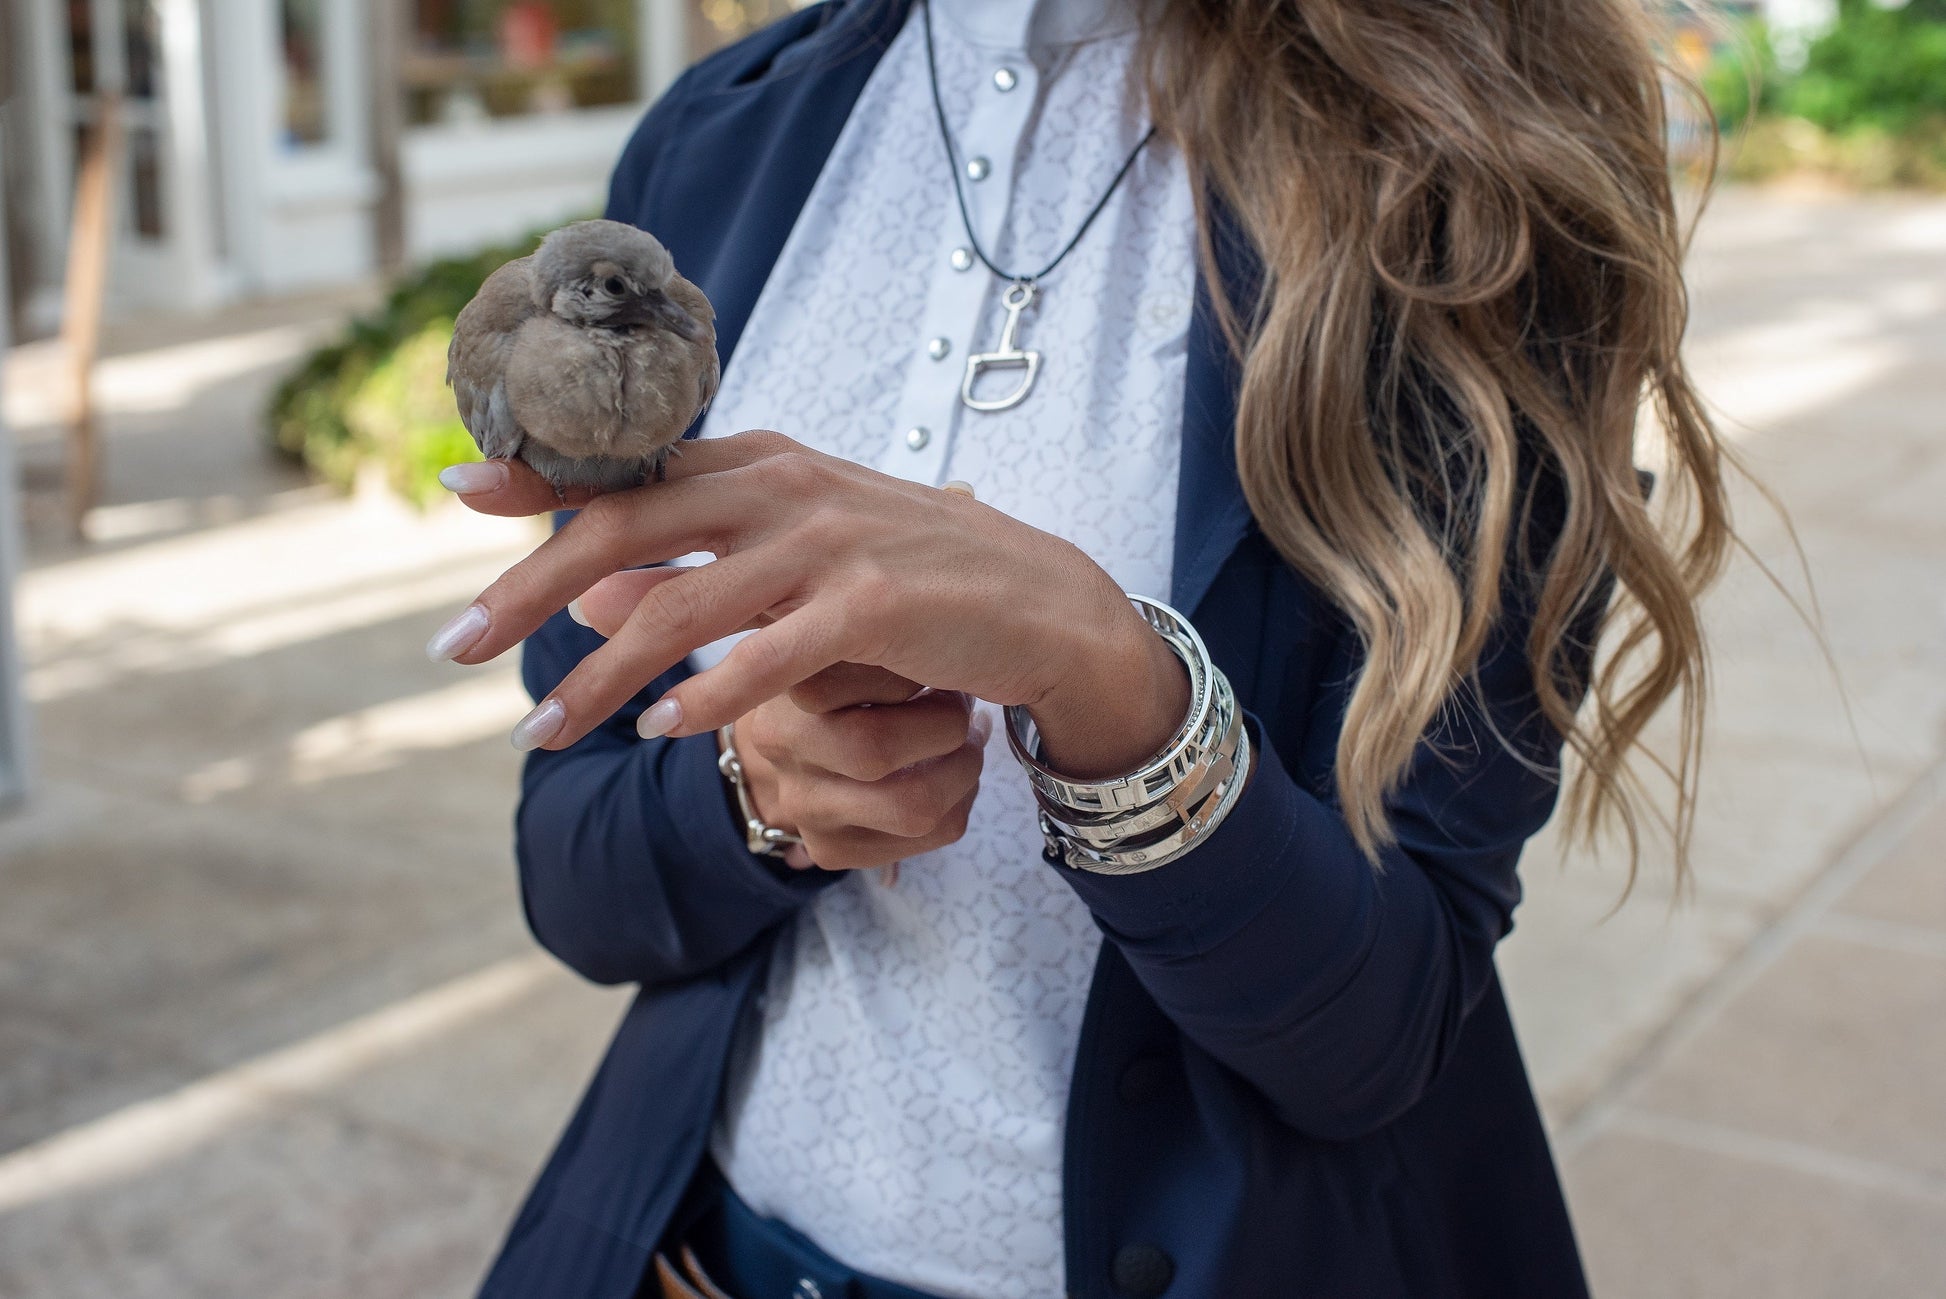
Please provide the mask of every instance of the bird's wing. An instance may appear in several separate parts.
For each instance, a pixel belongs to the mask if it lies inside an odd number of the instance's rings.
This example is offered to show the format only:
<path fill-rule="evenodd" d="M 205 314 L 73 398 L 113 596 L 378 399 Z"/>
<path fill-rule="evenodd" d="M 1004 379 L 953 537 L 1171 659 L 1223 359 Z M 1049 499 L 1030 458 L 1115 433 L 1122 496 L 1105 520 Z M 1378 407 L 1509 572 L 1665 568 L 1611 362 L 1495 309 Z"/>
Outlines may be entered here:
<path fill-rule="evenodd" d="M 675 275 L 666 289 L 672 299 L 705 327 L 703 338 L 688 343 L 677 351 L 688 353 L 681 358 L 685 364 L 694 368 L 696 376 L 696 408 L 691 424 L 703 417 L 719 389 L 721 373 L 720 360 L 715 347 L 715 310 L 700 287 L 680 275 Z M 707 364 L 700 364 L 703 358 L 697 352 L 707 352 Z"/>
<path fill-rule="evenodd" d="M 508 398 L 506 385 L 504 381 L 496 384 L 479 412 L 476 422 L 468 422 L 468 428 L 485 457 L 491 459 L 511 458 L 519 452 L 525 440 L 525 432 L 513 415 Z"/>
<path fill-rule="evenodd" d="M 454 391 L 461 419 L 485 457 L 502 459 L 518 453 L 526 434 L 513 414 L 506 392 L 505 372 L 517 331 L 535 312 L 531 294 L 531 257 L 511 261 L 494 272 L 458 317 L 448 355 L 447 380 Z"/>
<path fill-rule="evenodd" d="M 695 420 L 700 421 L 707 412 L 719 388 L 721 372 L 720 359 L 712 346 L 708 365 L 699 372 L 699 399 Z"/>

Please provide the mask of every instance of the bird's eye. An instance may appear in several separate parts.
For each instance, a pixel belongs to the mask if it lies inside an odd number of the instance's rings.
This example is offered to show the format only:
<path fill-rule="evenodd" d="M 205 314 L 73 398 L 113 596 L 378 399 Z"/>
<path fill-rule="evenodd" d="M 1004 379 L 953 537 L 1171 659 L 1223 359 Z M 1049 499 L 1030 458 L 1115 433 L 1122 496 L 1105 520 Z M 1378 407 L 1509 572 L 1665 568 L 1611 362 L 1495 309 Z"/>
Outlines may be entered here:
<path fill-rule="evenodd" d="M 604 283 L 603 287 L 609 295 L 618 297 L 623 295 L 627 289 L 626 283 L 619 277 L 611 276 Z"/>

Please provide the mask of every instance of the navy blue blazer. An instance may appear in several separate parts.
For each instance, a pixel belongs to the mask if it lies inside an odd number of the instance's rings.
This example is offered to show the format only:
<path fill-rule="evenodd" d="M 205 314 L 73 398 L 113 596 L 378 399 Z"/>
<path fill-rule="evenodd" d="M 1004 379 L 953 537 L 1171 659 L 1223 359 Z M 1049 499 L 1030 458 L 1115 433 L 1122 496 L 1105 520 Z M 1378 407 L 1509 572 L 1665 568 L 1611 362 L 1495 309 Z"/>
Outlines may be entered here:
<path fill-rule="evenodd" d="M 1569 1220 L 1496 974 L 1492 954 L 1520 897 L 1515 860 L 1555 805 L 1558 738 L 1538 720 L 1517 601 L 1485 655 L 1478 682 L 1426 739 L 1391 807 L 1398 839 L 1377 870 L 1359 853 L 1333 800 L 1332 759 L 1359 651 L 1343 620 L 1253 529 L 1231 451 L 1236 372 L 1202 295 L 1192 329 L 1176 515 L 1173 603 L 1190 614 L 1244 702 L 1261 743 L 1254 778 L 1225 823 L 1189 858 L 1131 878 L 1060 872 L 1092 910 L 1105 937 L 1086 1008 L 1067 1119 L 1063 1188 L 1070 1299 L 1128 1296 L 1565 1299 L 1586 1294 Z M 632 1294 L 705 1150 L 735 1032 L 782 925 L 835 877 L 785 871 L 747 853 L 714 764 L 714 737 L 639 741 L 634 717 L 685 670 L 679 667 L 576 746 L 530 756 L 516 828 L 523 905 L 539 942 L 589 980 L 641 986 L 586 1094 L 512 1227 L 481 1293 L 525 1299 L 621 1299 Z M 647 114 L 615 171 L 608 215 L 653 230 L 712 299 L 725 363 L 848 113 L 911 0 L 831 0 L 789 18 L 692 68 Z M 560 615 L 528 641 L 523 673 L 539 699 L 598 642 Z"/>

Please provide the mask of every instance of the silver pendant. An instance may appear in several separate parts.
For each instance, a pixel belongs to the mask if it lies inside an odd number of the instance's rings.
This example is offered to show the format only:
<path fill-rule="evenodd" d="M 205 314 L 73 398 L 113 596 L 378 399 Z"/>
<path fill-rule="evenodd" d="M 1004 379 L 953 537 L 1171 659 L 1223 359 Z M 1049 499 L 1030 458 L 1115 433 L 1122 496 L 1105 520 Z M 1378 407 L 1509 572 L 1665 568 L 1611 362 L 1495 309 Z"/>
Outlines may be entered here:
<path fill-rule="evenodd" d="M 1008 409 L 1020 403 L 1029 393 L 1037 376 L 1042 355 L 1037 351 L 1020 349 L 1017 345 L 1017 334 L 1021 316 L 1037 295 L 1037 286 L 1031 281 L 1020 280 L 1010 284 L 1002 299 L 1008 316 L 996 351 L 968 355 L 960 396 L 964 405 L 975 411 L 992 412 Z M 975 382 L 985 371 L 1016 369 L 1025 370 L 1016 388 L 1004 396 L 988 399 L 975 398 L 974 393 Z"/>

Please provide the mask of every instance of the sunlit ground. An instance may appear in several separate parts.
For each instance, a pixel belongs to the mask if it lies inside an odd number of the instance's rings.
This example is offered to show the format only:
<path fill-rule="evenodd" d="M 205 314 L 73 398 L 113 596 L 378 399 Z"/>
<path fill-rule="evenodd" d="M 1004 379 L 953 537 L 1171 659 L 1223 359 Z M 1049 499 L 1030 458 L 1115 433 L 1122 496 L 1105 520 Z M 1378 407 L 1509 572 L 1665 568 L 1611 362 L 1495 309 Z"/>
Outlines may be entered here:
<path fill-rule="evenodd" d="M 130 329 L 101 374 L 110 420 L 106 499 L 86 550 L 60 532 L 52 349 L 18 350 L 4 386 L 29 485 L 30 550 L 18 595 L 40 764 L 35 802 L 0 828 L 0 1295 L 422 1296 L 467 1294 L 595 1059 L 625 994 L 583 987 L 535 951 L 520 922 L 507 839 L 516 763 L 504 735 L 525 704 L 510 666 L 434 667 L 420 653 L 426 635 L 532 542 L 530 525 L 328 494 L 262 452 L 255 419 L 268 383 L 346 304 L 328 301 L 255 308 L 223 326 Z M 1934 1095 L 1946 1068 L 1946 820 L 1938 810 L 1946 676 L 1946 202 L 1771 199 L 1731 193 L 1706 223 L 1695 266 L 1695 368 L 1753 466 L 1793 510 L 1851 707 L 1848 714 L 1813 638 L 1752 564 L 1741 564 L 1711 604 L 1719 694 L 1691 900 L 1671 911 L 1666 851 L 1651 844 L 1635 899 L 1610 919 L 1621 870 L 1540 840 L 1527 859 L 1528 901 L 1502 961 L 1536 1078 L 1556 1131 L 1600 1294 L 1923 1295 L 1946 1269 L 1946 1124 Z M 1747 491 L 1740 513 L 1756 552 L 1807 600 L 1783 526 Z"/>

